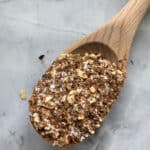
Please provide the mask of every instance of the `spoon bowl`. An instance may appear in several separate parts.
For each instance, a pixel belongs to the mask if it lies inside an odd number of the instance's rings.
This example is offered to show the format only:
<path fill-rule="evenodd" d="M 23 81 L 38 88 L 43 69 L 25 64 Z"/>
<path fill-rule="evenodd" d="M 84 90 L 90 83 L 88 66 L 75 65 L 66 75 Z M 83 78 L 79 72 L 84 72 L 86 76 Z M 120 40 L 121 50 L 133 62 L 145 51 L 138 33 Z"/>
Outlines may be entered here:
<path fill-rule="evenodd" d="M 73 53 L 77 53 L 84 54 L 86 52 L 91 53 L 95 52 L 93 53 L 100 53 L 104 55 L 102 56 L 106 59 L 110 60 L 112 62 L 117 62 L 117 57 L 113 50 L 111 50 L 108 46 L 97 42 L 92 42 L 94 43 L 89 43 L 81 46 L 76 49 L 73 51 L 71 52 Z"/>

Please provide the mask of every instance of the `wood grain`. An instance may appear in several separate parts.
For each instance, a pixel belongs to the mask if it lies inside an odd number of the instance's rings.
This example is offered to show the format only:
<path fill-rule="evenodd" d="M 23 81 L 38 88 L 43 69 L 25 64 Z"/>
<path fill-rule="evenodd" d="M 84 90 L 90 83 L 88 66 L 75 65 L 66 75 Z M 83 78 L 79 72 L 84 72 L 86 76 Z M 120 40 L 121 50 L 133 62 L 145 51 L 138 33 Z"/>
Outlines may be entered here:
<path fill-rule="evenodd" d="M 143 18 L 145 14 L 148 10 L 150 6 L 150 0 L 129 0 L 129 1 L 120 12 L 109 21 L 96 31 L 82 38 L 74 43 L 70 46 L 69 46 L 65 52 L 66 53 L 75 52 L 73 53 L 78 53 L 90 51 L 100 51 L 113 62 L 116 58 L 117 59 L 116 61 L 124 59 L 128 60 L 129 52 L 132 43 L 136 32 L 139 25 Z"/>

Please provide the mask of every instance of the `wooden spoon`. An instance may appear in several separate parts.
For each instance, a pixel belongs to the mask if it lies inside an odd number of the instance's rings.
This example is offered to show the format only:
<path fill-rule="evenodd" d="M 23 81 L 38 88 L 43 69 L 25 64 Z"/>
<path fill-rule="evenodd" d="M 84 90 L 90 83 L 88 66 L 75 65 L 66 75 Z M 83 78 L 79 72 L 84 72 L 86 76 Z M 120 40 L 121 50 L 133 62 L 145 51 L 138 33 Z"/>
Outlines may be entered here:
<path fill-rule="evenodd" d="M 145 14 L 148 10 L 150 5 L 150 0 L 129 0 L 129 1 L 125 7 L 114 17 L 108 22 L 96 31 L 92 33 L 77 41 L 70 46 L 66 49 L 65 53 L 75 53 L 96 52 L 101 52 L 103 56 L 113 62 L 117 62 L 120 60 L 126 60 L 126 64 L 127 64 L 129 55 L 129 51 L 134 37 L 137 29 Z"/>
<path fill-rule="evenodd" d="M 130 0 L 126 6 L 110 21 L 104 25 L 99 29 L 95 32 L 94 32 L 89 35 L 88 35 L 74 43 L 67 49 L 66 49 L 65 53 L 76 53 L 95 52 L 93 53 L 101 52 L 104 57 L 109 60 L 116 63 L 121 60 L 125 60 L 125 64 L 127 64 L 129 54 L 129 50 L 131 46 L 133 39 L 139 24 L 147 11 L 150 5 L 150 0 Z M 34 109 L 33 113 L 36 106 L 32 105 L 33 103 L 34 105 L 34 100 L 38 100 L 37 99 L 33 97 L 35 96 L 34 94 L 30 101 L 30 110 Z M 34 116 L 31 116 L 38 121 L 36 118 L 38 114 L 34 112 Z M 51 142 L 49 138 L 46 139 L 50 142 Z M 31 118 L 31 122 L 33 122 L 33 118 Z M 39 130 L 37 132 L 40 134 Z M 126 68 L 125 66 L 125 70 L 126 72 Z M 45 138 L 43 135 L 42 136 Z"/>

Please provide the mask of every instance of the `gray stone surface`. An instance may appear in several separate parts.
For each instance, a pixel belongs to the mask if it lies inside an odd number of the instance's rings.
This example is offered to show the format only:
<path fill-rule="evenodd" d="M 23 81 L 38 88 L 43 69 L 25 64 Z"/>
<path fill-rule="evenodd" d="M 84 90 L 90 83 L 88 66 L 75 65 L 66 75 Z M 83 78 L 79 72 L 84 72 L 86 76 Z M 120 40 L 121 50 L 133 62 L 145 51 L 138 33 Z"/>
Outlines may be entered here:
<path fill-rule="evenodd" d="M 0 150 L 59 150 L 59 148 L 53 148 L 38 135 L 36 133 L 33 129 L 29 121 L 28 114 L 28 105 L 27 101 L 21 101 L 18 95 L 20 89 L 25 88 L 27 91 L 28 97 L 30 97 L 32 89 L 39 78 L 44 71 L 60 52 L 75 40 L 86 34 L 90 33 L 109 19 L 128 1 L 126 0 L 0 0 Z M 107 118 L 101 129 L 97 130 L 96 134 L 91 137 L 82 143 L 71 148 L 63 148 L 66 150 L 139 150 L 149 150 L 150 128 L 150 46 L 150 13 L 148 13 L 139 29 L 132 48 L 128 70 L 128 77 L 123 90 L 118 101 Z M 37 57 L 42 54 L 46 54 L 45 63 L 41 64 Z"/>

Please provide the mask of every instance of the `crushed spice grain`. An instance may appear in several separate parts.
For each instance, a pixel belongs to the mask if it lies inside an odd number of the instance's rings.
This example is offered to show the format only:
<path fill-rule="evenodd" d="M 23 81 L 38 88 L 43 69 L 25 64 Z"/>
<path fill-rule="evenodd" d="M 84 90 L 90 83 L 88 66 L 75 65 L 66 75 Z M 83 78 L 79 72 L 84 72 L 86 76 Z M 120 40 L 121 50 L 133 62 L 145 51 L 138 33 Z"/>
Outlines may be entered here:
<path fill-rule="evenodd" d="M 82 55 L 80 54 L 63 54 L 58 57 L 48 69 L 42 77 L 38 82 L 34 89 L 32 96 L 29 102 L 31 115 L 30 118 L 33 125 L 36 130 L 42 137 L 46 139 L 54 145 L 61 146 L 65 146 L 74 144 L 78 143 L 82 141 L 92 134 L 94 134 L 96 129 L 100 127 L 104 119 L 110 110 L 113 104 L 116 100 L 123 85 L 123 83 L 126 74 L 123 70 L 123 63 L 121 62 L 117 65 L 103 58 L 101 54 L 87 53 Z"/>
<path fill-rule="evenodd" d="M 22 100 L 26 100 L 27 99 L 27 95 L 25 90 L 23 89 L 21 89 L 19 93 L 19 95 Z"/>

